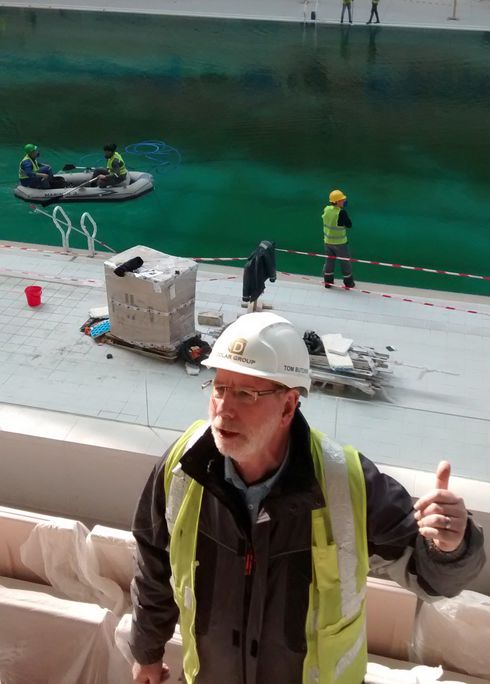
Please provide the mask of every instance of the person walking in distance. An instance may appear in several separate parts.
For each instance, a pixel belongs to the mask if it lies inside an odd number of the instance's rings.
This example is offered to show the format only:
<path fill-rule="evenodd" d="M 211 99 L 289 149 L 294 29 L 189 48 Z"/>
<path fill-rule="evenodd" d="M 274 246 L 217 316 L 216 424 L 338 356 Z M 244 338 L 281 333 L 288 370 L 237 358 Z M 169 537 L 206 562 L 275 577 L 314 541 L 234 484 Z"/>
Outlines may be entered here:
<path fill-rule="evenodd" d="M 378 8 L 379 0 L 372 0 L 371 11 L 369 19 L 366 23 L 371 24 L 373 20 L 374 17 L 376 17 L 376 22 L 374 23 L 380 23 L 378 11 Z"/>
<path fill-rule="evenodd" d="M 349 23 L 352 24 L 353 18 L 353 11 L 352 4 L 353 0 L 343 0 L 342 4 L 341 21 L 340 23 L 344 23 L 344 18 L 345 12 L 347 9 Z"/>
<path fill-rule="evenodd" d="M 483 536 L 460 499 L 449 488 L 449 463 L 442 462 L 436 472 L 435 487 L 414 505 L 407 491 L 352 447 L 341 446 L 308 424 L 298 405 L 310 390 L 309 354 L 301 335 L 287 319 L 269 312 L 242 315 L 222 332 L 205 364 L 216 372 L 210 386 L 208 420 L 192 424 L 154 467 L 141 496 L 132 527 L 137 546 L 136 572 L 132 587 L 133 614 L 129 645 L 134 658 L 133 679 L 137 684 L 158 684 L 169 677 L 164 651 L 179 619 L 185 684 L 362 684 L 367 664 L 365 624 L 366 578 L 369 567 L 402 583 L 422 598 L 457 595 L 480 571 L 484 563 Z"/>
<path fill-rule="evenodd" d="M 325 207 L 322 215 L 324 230 L 324 242 L 326 258 L 323 271 L 324 283 L 325 288 L 329 288 L 334 282 L 334 271 L 337 257 L 341 257 L 340 266 L 345 287 L 350 289 L 355 287 L 353 276 L 347 237 L 347 229 L 352 228 L 352 222 L 345 208 L 347 197 L 341 190 L 335 189 L 330 192 L 329 199 L 330 204 Z"/>

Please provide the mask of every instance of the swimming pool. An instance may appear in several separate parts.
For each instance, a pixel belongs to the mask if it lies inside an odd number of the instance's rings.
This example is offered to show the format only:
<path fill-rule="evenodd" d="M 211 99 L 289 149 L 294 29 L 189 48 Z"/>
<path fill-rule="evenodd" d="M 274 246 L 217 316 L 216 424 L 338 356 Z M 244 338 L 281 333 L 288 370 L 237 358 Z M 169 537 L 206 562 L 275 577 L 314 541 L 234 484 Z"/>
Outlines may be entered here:
<path fill-rule="evenodd" d="M 58 11 L 0 10 L 2 111 L 0 115 L 0 147 L 2 239 L 60 244 L 49 219 L 34 214 L 11 194 L 24 142 L 40 144 L 43 158 L 60 168 L 67 163 L 95 163 L 105 142 L 117 142 L 131 168 L 155 173 L 156 192 L 124 204 L 84 204 L 98 222 L 101 239 L 118 250 L 140 243 L 181 255 L 246 256 L 260 239 L 274 239 L 279 247 L 309 251 L 322 251 L 321 211 L 330 188 L 339 186 L 348 194 L 353 224 L 351 243 L 354 257 L 487 275 L 490 247 L 488 187 L 489 33 L 320 25 L 314 31 L 296 24 Z M 489 294 L 488 282 L 357 265 L 354 274 L 361 280 Z M 320 274 L 320 259 L 279 255 L 280 270 Z M 81 204 L 67 208 L 74 220 L 82 211 Z"/>

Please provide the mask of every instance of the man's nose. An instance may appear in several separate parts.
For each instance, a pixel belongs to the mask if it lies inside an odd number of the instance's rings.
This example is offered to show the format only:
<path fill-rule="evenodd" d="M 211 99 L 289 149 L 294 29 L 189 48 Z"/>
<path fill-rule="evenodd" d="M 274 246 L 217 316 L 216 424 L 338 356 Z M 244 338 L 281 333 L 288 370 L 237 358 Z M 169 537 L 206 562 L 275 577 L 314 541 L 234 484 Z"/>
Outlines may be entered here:
<path fill-rule="evenodd" d="M 236 403 L 233 391 L 226 389 L 222 397 L 220 398 L 211 398 L 211 401 L 214 402 L 215 413 L 218 415 L 231 415 L 235 414 L 236 410 Z"/>

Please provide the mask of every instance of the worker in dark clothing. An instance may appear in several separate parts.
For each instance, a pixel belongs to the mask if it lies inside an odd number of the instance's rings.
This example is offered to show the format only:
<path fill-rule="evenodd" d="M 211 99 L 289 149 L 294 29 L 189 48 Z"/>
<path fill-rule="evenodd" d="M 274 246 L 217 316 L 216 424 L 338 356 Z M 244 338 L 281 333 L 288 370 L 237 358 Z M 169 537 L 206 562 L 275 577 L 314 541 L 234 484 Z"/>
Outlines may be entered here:
<path fill-rule="evenodd" d="M 371 24 L 373 20 L 374 17 L 376 17 L 376 22 L 374 23 L 380 23 L 378 12 L 378 8 L 379 0 L 372 0 L 371 11 L 369 19 L 366 23 Z"/>
<path fill-rule="evenodd" d="M 352 12 L 352 0 L 343 0 L 342 4 L 341 21 L 340 23 L 344 23 L 344 15 L 346 10 L 347 10 L 349 23 L 352 24 L 353 19 Z"/>
<path fill-rule="evenodd" d="M 40 154 L 37 146 L 33 144 L 26 144 L 24 148 L 25 154 L 20 163 L 19 168 L 19 180 L 21 185 L 25 187 L 48 189 L 52 186 L 53 174 L 51 166 L 45 164 L 41 164 L 38 160 Z"/>
<path fill-rule="evenodd" d="M 324 228 L 324 236 L 325 250 L 327 257 L 325 261 L 323 272 L 325 288 L 329 288 L 334 282 L 334 274 L 335 264 L 337 257 L 341 257 L 340 264 L 343 277 L 344 286 L 349 289 L 355 287 L 350 259 L 350 253 L 347 242 L 347 234 L 346 229 L 352 228 L 352 223 L 344 207 L 347 199 L 346 195 L 340 190 L 336 189 L 331 192 L 329 196 L 330 204 L 325 207 L 322 215 Z"/>
<path fill-rule="evenodd" d="M 208 420 L 195 422 L 170 448 L 151 473 L 138 504 L 133 530 L 137 545 L 137 569 L 132 586 L 133 614 L 129 645 L 134 658 L 133 679 L 137 684 L 158 684 L 170 676 L 164 660 L 165 646 L 180 621 L 184 673 L 183 682 L 196 684 L 362 684 L 367 664 L 366 621 L 366 578 L 368 569 L 386 575 L 428 600 L 439 595 L 454 596 L 477 576 L 484 564 L 483 535 L 460 498 L 449 489 L 450 465 L 442 461 L 434 478 L 436 487 L 415 503 L 399 482 L 381 473 L 375 465 L 351 446 L 342 446 L 308 424 L 298 406 L 310 389 L 309 354 L 301 336 L 290 322 L 274 313 L 251 313 L 240 317 L 222 332 L 204 365 L 216 370 L 210 389 Z"/>
<path fill-rule="evenodd" d="M 106 168 L 98 168 L 94 170 L 93 179 L 96 180 L 99 187 L 104 188 L 110 185 L 118 185 L 124 182 L 127 177 L 127 170 L 122 156 L 116 151 L 117 145 L 113 143 L 104 145 L 104 156 L 107 160 L 107 164 Z"/>

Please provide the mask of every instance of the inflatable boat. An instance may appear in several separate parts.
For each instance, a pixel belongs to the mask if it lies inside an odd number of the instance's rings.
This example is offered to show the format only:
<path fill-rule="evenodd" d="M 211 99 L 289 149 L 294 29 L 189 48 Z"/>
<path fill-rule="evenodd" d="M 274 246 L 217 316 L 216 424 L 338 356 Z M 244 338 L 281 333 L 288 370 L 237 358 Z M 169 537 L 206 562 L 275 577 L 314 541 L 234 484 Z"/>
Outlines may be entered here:
<path fill-rule="evenodd" d="M 126 180 L 119 185 L 105 188 L 93 187 L 88 185 L 92 177 L 92 170 L 83 172 L 67 173 L 61 173 L 56 175 L 57 182 L 64 187 L 44 189 L 26 187 L 19 184 L 13 192 L 16 196 L 25 201 L 42 203 L 50 200 L 58 203 L 80 201 L 120 201 L 136 198 L 152 190 L 154 186 L 153 177 L 150 173 L 133 171 L 128 172 Z"/>

